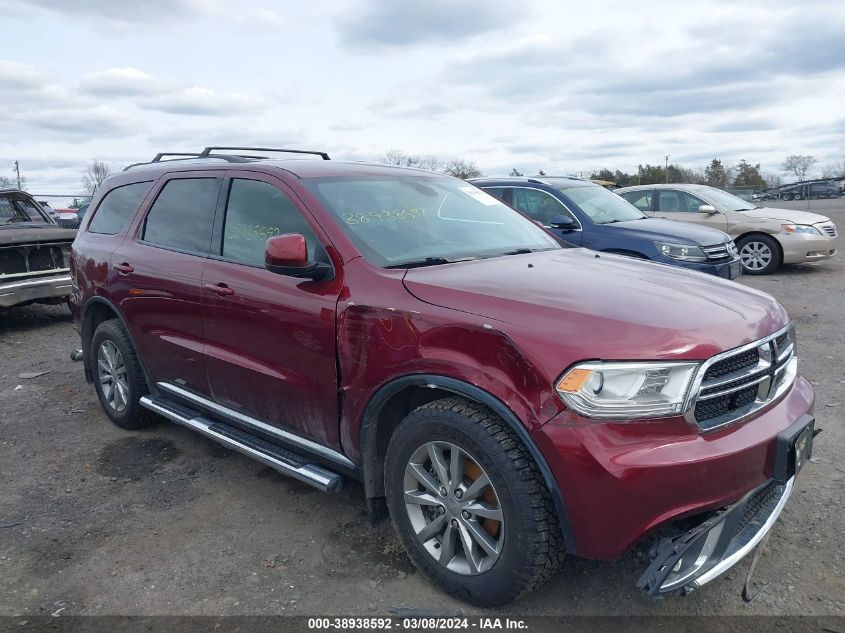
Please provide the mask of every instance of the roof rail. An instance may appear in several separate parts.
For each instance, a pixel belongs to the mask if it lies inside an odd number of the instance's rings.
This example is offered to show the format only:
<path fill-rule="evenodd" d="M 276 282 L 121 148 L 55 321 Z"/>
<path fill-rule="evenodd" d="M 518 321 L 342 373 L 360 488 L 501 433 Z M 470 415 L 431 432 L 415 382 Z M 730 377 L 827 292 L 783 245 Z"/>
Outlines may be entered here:
<path fill-rule="evenodd" d="M 274 148 L 248 147 L 216 146 L 211 146 L 205 148 L 201 153 L 194 156 L 201 157 L 220 156 L 211 152 L 219 150 L 223 150 L 227 151 L 232 150 L 241 151 L 276 152 L 287 153 L 304 154 L 320 156 L 324 160 L 330 160 L 329 156 L 326 152 L 305 150 Z M 251 156 L 238 155 L 245 158 L 250 158 Z M 251 157 L 254 158 L 267 158 L 265 157 Z"/>
<path fill-rule="evenodd" d="M 151 162 L 161 162 L 162 158 L 170 156 L 189 157 L 199 157 L 198 153 L 172 152 L 164 152 L 156 154 Z"/>

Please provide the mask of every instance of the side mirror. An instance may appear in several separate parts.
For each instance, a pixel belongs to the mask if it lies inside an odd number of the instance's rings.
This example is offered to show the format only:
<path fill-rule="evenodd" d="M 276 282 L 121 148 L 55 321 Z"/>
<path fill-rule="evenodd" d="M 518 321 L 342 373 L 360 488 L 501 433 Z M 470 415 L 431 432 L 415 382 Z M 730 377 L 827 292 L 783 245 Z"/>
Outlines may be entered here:
<path fill-rule="evenodd" d="M 555 229 L 566 230 L 572 230 L 575 226 L 575 222 L 573 218 L 567 215 L 561 214 L 553 216 L 550 220 L 550 226 Z"/>
<path fill-rule="evenodd" d="M 718 213 L 717 209 L 714 206 L 710 205 L 701 205 L 697 210 L 701 213 L 714 214 Z"/>
<path fill-rule="evenodd" d="M 269 238 L 266 243 L 265 250 L 265 266 L 268 270 L 277 274 L 294 277 L 311 279 L 316 281 L 322 279 L 330 272 L 331 268 L 328 264 L 308 261 L 306 238 L 300 234 L 286 234 Z"/>

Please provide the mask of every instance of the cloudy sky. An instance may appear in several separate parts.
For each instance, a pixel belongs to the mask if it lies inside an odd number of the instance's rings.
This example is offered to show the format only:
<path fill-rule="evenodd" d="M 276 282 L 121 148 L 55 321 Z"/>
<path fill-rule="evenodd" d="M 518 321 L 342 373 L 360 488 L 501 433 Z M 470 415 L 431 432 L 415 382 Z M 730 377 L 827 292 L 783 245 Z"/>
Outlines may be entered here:
<path fill-rule="evenodd" d="M 19 160 L 31 192 L 77 192 L 84 164 L 97 157 L 117 169 L 161 151 L 191 151 L 213 144 L 254 144 L 327 150 L 336 158 L 368 160 L 389 149 L 474 160 L 487 175 L 503 174 L 515 167 L 527 172 L 574 173 L 605 167 L 636 171 L 637 163 L 662 163 L 666 153 L 672 162 L 695 168 L 718 156 L 728 165 L 746 159 L 775 174 L 787 153 L 814 154 L 821 165 L 845 161 L 845 1 L 747 0 L 740 2 L 568 2 L 532 0 L 379 0 L 284 2 L 241 0 L 0 0 L 4 30 L 0 58 L 0 176 L 12 176 L 11 161 Z"/>

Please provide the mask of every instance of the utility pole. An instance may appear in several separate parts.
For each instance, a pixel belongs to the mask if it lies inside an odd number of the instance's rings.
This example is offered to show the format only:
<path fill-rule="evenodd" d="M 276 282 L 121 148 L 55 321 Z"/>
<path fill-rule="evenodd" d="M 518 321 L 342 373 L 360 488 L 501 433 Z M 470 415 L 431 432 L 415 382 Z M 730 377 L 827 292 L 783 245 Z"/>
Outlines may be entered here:
<path fill-rule="evenodd" d="M 668 184 L 669 182 L 668 161 L 670 157 L 670 155 L 666 155 L 665 158 L 665 183 Z"/>
<path fill-rule="evenodd" d="M 14 164 L 17 178 L 17 189 L 20 190 L 21 188 L 21 179 L 20 175 L 19 162 L 16 160 Z"/>

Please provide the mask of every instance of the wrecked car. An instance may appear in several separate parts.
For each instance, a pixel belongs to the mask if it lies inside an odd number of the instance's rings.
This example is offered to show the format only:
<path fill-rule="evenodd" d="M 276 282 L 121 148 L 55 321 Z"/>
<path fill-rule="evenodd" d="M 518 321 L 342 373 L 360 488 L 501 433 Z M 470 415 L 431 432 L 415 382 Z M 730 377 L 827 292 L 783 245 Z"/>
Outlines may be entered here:
<path fill-rule="evenodd" d="M 267 148 L 208 148 L 191 157 L 135 165 L 104 182 L 82 223 L 70 260 L 74 284 L 70 304 L 81 339 L 83 368 L 107 416 L 119 427 L 133 430 L 164 418 L 328 493 L 352 479 L 361 482 L 372 520 L 389 516 L 411 560 L 449 594 L 480 605 L 501 605 L 536 588 L 556 572 L 567 555 L 613 560 L 658 534 L 653 559 L 638 584 L 652 594 L 690 591 L 717 577 L 756 547 L 777 520 L 812 452 L 814 389 L 798 372 L 796 330 L 786 311 L 772 296 L 711 275 L 563 245 L 534 222 L 470 183 L 415 169 L 333 161 L 320 151 L 312 158 L 270 160 Z"/>
<path fill-rule="evenodd" d="M 69 272 L 70 249 L 77 232 L 57 226 L 40 204 L 27 193 L 17 190 L 0 191 L 0 309 L 35 303 L 52 304 L 63 303 L 71 292 L 71 278 Z"/>

